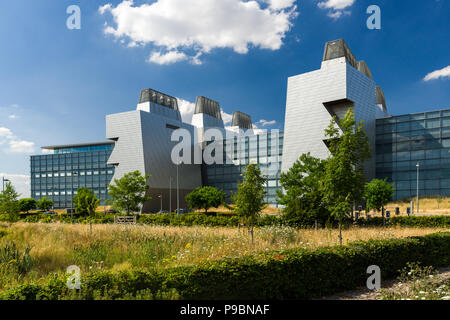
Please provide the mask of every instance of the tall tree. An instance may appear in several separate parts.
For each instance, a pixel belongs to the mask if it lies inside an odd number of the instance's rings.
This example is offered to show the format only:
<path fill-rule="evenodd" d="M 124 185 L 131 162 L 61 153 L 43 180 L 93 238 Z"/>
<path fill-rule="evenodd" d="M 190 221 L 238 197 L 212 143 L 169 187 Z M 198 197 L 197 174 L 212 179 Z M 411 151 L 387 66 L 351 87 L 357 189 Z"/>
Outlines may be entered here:
<path fill-rule="evenodd" d="M 394 193 L 394 189 L 393 184 L 388 183 L 386 178 L 385 180 L 378 179 L 374 179 L 365 185 L 365 190 L 364 197 L 367 202 L 367 210 L 371 210 L 382 211 L 383 219 L 385 223 L 384 207 L 392 200 Z"/>
<path fill-rule="evenodd" d="M 317 227 L 318 222 L 324 224 L 329 216 L 324 199 L 322 183 L 322 177 L 325 167 L 326 160 L 322 160 L 311 156 L 310 153 L 300 155 L 301 156 L 288 171 L 280 175 L 280 183 L 283 190 L 277 190 L 278 199 L 278 203 L 284 206 L 283 211 L 283 215 L 285 219 L 300 225 L 310 225 L 314 223 Z"/>
<path fill-rule="evenodd" d="M 324 180 L 324 192 L 325 200 L 332 215 L 338 220 L 339 228 L 339 241 L 342 245 L 342 220 L 351 215 L 351 209 L 353 205 L 361 200 L 363 193 L 365 180 L 364 171 L 364 162 L 370 158 L 371 154 L 369 140 L 363 129 L 363 122 L 356 124 L 353 109 L 349 109 L 343 118 L 339 120 L 335 116 L 325 131 L 327 139 L 327 144 L 331 155 L 325 165 Z"/>
<path fill-rule="evenodd" d="M 92 234 L 92 217 L 95 216 L 95 212 L 100 203 L 100 199 L 98 199 L 93 191 L 89 189 L 85 188 L 79 188 L 76 194 L 73 199 L 74 204 L 75 212 L 79 214 L 89 215 L 90 231 Z"/>
<path fill-rule="evenodd" d="M 18 201 L 19 195 L 14 188 L 11 182 L 8 182 L 6 185 L 5 190 L 0 193 L 0 213 L 6 214 L 11 222 L 19 220 L 20 208 Z"/>
<path fill-rule="evenodd" d="M 209 208 L 216 208 L 223 204 L 225 200 L 225 195 L 223 191 L 218 189 L 214 187 L 206 186 L 207 187 L 197 188 L 186 196 L 186 201 L 191 209 L 204 209 L 206 214 Z"/>
<path fill-rule="evenodd" d="M 146 196 L 146 193 L 149 188 L 147 181 L 150 175 L 142 176 L 139 170 L 125 174 L 121 179 L 115 179 L 113 184 L 109 185 L 109 195 L 113 198 L 112 202 L 114 207 L 124 211 L 128 214 L 138 211 L 145 202 L 151 200 L 151 197 Z"/>
<path fill-rule="evenodd" d="M 53 206 L 53 202 L 52 200 L 47 198 L 48 197 L 44 197 L 37 202 L 37 207 L 41 210 L 46 211 L 50 210 Z"/>
<path fill-rule="evenodd" d="M 266 178 L 262 176 L 260 168 L 254 164 L 248 164 L 244 176 L 244 180 L 239 184 L 237 193 L 234 197 L 235 203 L 235 212 L 241 217 L 243 217 L 244 221 L 248 228 L 248 232 L 251 234 L 252 244 L 254 240 L 254 226 L 260 213 L 266 206 L 264 199 L 266 194 L 265 187 Z"/>
<path fill-rule="evenodd" d="M 31 210 L 32 210 L 36 209 L 37 205 L 37 203 L 35 199 L 31 198 L 22 198 L 24 199 L 20 199 L 19 202 L 20 210 L 23 212 L 27 212 L 27 213 Z"/>

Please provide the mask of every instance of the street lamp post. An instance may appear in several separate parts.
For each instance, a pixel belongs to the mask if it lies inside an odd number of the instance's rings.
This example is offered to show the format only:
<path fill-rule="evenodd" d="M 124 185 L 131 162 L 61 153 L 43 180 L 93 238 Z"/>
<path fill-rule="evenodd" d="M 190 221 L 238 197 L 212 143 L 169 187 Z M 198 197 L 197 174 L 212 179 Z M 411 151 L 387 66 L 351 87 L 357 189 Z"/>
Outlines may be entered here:
<path fill-rule="evenodd" d="M 417 206 L 416 210 L 417 214 L 419 213 L 419 170 L 420 164 L 418 163 L 416 164 L 417 172 L 417 183 L 416 200 L 416 208 Z"/>
<path fill-rule="evenodd" d="M 172 183 L 172 178 L 170 175 L 169 184 L 169 213 L 172 213 L 172 205 L 171 200 L 172 202 L 171 198 L 172 200 L 172 194 L 171 190 L 172 186 L 171 181 Z"/>
<path fill-rule="evenodd" d="M 176 178 L 177 182 L 177 214 L 181 213 L 180 212 L 179 203 L 179 167 L 178 169 L 179 165 L 179 156 L 178 154 L 177 167 L 177 180 Z"/>
<path fill-rule="evenodd" d="M 2 188 L 3 186 L 2 190 L 4 193 L 5 187 L 5 182 L 9 182 L 11 181 L 3 177 L 2 180 Z"/>

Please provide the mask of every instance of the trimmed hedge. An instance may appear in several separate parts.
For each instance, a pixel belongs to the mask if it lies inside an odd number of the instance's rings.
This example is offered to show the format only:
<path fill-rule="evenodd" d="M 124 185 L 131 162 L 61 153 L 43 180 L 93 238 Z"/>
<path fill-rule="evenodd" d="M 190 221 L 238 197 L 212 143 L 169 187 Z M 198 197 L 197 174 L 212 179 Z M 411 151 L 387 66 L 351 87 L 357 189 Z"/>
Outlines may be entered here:
<path fill-rule="evenodd" d="M 386 224 L 391 226 L 414 227 L 450 227 L 450 215 L 438 215 L 436 216 L 393 216 L 390 220 L 386 220 Z M 369 219 L 362 218 L 358 221 L 358 225 L 365 226 L 383 226 L 383 217 L 373 217 Z"/>
<path fill-rule="evenodd" d="M 195 226 L 193 225 L 216 227 L 237 227 L 239 223 L 239 218 L 234 214 L 218 214 L 188 213 L 180 215 L 172 213 L 160 214 L 138 215 L 137 222 L 141 224 L 172 226 Z M 450 227 L 450 215 L 442 215 L 438 216 L 394 216 L 390 220 L 386 220 L 386 226 L 419 227 Z M 89 217 L 74 215 L 73 221 L 70 214 L 52 215 L 32 214 L 22 220 L 28 222 L 35 222 L 49 223 L 53 222 L 74 223 L 80 223 L 84 224 L 89 223 Z M 282 216 L 272 215 L 263 215 L 257 219 L 256 225 L 260 227 L 276 225 L 298 228 L 304 227 L 309 228 L 313 226 L 299 224 L 294 221 L 287 221 Z M 373 217 L 369 219 L 363 217 L 357 221 L 359 226 L 370 227 L 383 226 L 383 217 Z M 99 214 L 92 219 L 92 223 L 114 223 L 114 215 L 108 215 Z M 350 225 L 354 222 L 349 219 L 345 221 L 345 225 Z M 336 221 L 331 221 L 331 225 L 336 225 Z"/>
<path fill-rule="evenodd" d="M 355 242 L 346 246 L 327 247 L 314 250 L 294 249 L 261 253 L 233 259 L 226 259 L 189 266 L 143 272 L 139 271 L 116 273 L 108 272 L 84 276 L 79 298 L 93 298 L 93 291 L 112 299 L 119 299 L 126 295 L 129 299 L 143 290 L 151 291 L 151 296 L 156 298 L 164 296 L 163 292 L 176 292 L 181 299 L 201 300 L 206 299 L 220 300 L 229 299 L 306 299 L 317 298 L 364 285 L 369 275 L 365 273 L 369 265 L 378 265 L 381 269 L 383 279 L 392 278 L 409 262 L 418 262 L 424 265 L 437 267 L 450 266 L 450 232 L 445 232 L 419 237 L 400 239 Z M 65 278 L 51 278 L 46 284 L 27 284 L 9 290 L 0 294 L 0 299 L 60 299 L 69 294 L 65 286 Z"/>

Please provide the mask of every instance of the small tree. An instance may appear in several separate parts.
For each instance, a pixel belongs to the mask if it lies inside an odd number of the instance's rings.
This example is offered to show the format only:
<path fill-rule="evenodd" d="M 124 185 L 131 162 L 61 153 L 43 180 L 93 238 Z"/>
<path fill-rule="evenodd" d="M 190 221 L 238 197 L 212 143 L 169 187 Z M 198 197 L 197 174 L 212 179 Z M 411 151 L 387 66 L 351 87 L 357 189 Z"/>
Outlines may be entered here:
<path fill-rule="evenodd" d="M 95 212 L 100 203 L 100 199 L 98 199 L 93 191 L 89 189 L 85 188 L 81 188 L 77 190 L 77 193 L 73 199 L 76 214 L 89 215 L 90 231 L 92 234 L 92 217 L 95 216 Z"/>
<path fill-rule="evenodd" d="M 393 184 L 389 184 L 386 179 L 382 180 L 378 179 L 374 179 L 365 185 L 365 190 L 364 197 L 367 202 L 367 210 L 374 210 L 382 212 L 383 219 L 385 219 L 384 208 L 392 199 L 394 194 L 394 189 Z"/>
<path fill-rule="evenodd" d="M 137 211 L 147 201 L 151 200 L 151 197 L 145 195 L 149 187 L 147 181 L 150 175 L 142 176 L 139 170 L 125 174 L 121 179 L 115 179 L 113 184 L 109 185 L 109 194 L 112 198 L 113 206 L 121 210 L 125 210 L 127 214 Z"/>
<path fill-rule="evenodd" d="M 264 200 L 265 194 L 265 185 L 266 179 L 261 174 L 261 172 L 258 166 L 254 164 L 248 164 L 244 176 L 244 180 L 239 184 L 237 193 L 234 197 L 235 203 L 235 212 L 241 217 L 243 217 L 248 229 L 248 231 L 251 235 L 252 243 L 254 242 L 254 233 L 253 235 L 254 226 L 261 211 L 265 208 L 266 204 Z"/>
<path fill-rule="evenodd" d="M 197 188 L 186 196 L 186 201 L 191 209 L 204 209 L 206 214 L 209 208 L 216 208 L 223 204 L 225 200 L 225 195 L 223 191 L 218 189 L 214 187 L 207 186 L 202 188 Z"/>
<path fill-rule="evenodd" d="M 437 208 L 438 210 L 440 207 L 440 205 L 443 201 L 442 197 L 438 197 L 437 200 L 436 199 L 438 205 Z"/>
<path fill-rule="evenodd" d="M 21 211 L 23 212 L 27 212 L 27 213 L 31 210 L 32 210 L 36 209 L 37 205 L 36 199 L 30 198 L 19 199 L 19 206 Z"/>
<path fill-rule="evenodd" d="M 363 121 L 357 125 L 354 116 L 353 109 L 349 109 L 343 119 L 339 120 L 334 116 L 329 126 L 325 131 L 327 138 L 327 143 L 331 156 L 326 162 L 324 174 L 324 195 L 328 208 L 334 217 L 338 220 L 339 230 L 339 242 L 342 246 L 342 221 L 351 215 L 351 206 L 362 199 L 365 181 L 364 170 L 364 162 L 370 158 L 371 154 L 369 140 L 363 129 Z"/>
<path fill-rule="evenodd" d="M 322 176 L 324 171 L 326 161 L 313 157 L 308 153 L 301 156 L 288 171 L 280 175 L 280 183 L 284 191 L 277 189 L 278 203 L 284 206 L 283 213 L 285 219 L 303 225 L 311 225 L 313 222 L 316 226 L 319 221 L 323 224 L 327 221 L 329 213 L 323 200 Z"/>
<path fill-rule="evenodd" d="M 0 213 L 7 214 L 9 221 L 13 222 L 19 220 L 20 208 L 19 204 L 17 200 L 19 195 L 15 190 L 10 181 L 6 185 L 5 190 L 0 193 Z"/>
<path fill-rule="evenodd" d="M 48 197 L 43 197 L 41 200 L 37 201 L 37 205 L 38 209 L 45 211 L 46 211 L 50 210 L 53 206 L 53 201 L 47 198 Z"/>

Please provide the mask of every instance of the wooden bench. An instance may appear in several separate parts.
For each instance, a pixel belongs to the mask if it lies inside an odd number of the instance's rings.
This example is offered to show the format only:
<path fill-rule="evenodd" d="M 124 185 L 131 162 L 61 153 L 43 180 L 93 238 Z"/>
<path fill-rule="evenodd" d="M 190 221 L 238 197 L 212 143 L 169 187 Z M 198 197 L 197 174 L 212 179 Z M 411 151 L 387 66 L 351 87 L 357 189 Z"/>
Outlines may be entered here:
<path fill-rule="evenodd" d="M 114 223 L 117 224 L 136 224 L 137 222 L 136 216 L 115 216 L 114 219 Z"/>

